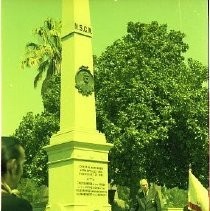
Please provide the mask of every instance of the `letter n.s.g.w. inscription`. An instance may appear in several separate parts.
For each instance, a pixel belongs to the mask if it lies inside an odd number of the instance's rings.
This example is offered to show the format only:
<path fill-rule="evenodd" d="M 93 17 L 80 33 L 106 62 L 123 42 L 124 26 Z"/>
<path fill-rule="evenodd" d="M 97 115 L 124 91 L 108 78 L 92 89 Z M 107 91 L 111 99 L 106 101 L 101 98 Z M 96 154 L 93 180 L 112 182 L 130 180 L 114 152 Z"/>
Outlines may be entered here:
<path fill-rule="evenodd" d="M 86 26 L 81 24 L 75 23 L 75 30 L 79 30 L 78 31 L 90 34 L 92 34 L 92 32 L 91 27 Z"/>

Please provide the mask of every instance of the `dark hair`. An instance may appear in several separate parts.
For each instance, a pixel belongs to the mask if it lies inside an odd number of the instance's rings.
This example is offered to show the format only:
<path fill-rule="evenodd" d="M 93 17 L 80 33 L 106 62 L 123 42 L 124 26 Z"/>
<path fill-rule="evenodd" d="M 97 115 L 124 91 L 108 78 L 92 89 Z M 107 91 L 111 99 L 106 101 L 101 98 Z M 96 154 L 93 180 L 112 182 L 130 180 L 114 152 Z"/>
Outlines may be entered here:
<path fill-rule="evenodd" d="M 16 139 L 13 137 L 1 137 L 1 175 L 4 175 L 7 171 L 7 162 L 12 159 L 19 159 L 21 155 L 20 152 L 20 148 L 21 146 L 17 139 Z"/>

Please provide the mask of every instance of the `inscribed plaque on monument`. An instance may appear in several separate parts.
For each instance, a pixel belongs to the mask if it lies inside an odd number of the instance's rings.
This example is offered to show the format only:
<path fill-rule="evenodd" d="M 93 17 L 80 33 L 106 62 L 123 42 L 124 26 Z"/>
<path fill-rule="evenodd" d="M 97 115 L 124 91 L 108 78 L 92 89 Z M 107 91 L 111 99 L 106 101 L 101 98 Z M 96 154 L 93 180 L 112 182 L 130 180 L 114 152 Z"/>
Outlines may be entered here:
<path fill-rule="evenodd" d="M 104 198 L 102 197 L 107 197 L 107 169 L 105 165 L 103 164 L 91 162 L 80 162 L 77 167 L 76 178 L 76 184 L 75 182 L 76 188 L 75 187 L 76 193 L 77 194 L 75 195 L 89 198 L 90 197 L 99 197 Z"/>

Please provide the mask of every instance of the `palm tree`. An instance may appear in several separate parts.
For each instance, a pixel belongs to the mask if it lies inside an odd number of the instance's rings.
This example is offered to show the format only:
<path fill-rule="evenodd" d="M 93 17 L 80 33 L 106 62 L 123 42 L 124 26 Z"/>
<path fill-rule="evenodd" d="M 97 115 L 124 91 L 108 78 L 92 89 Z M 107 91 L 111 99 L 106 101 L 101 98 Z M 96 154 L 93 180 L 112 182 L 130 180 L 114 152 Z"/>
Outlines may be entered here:
<path fill-rule="evenodd" d="M 31 42 L 27 44 L 26 43 L 25 57 L 23 61 L 22 62 L 22 68 L 29 67 L 37 67 L 38 72 L 34 80 L 34 87 L 36 88 L 38 84 L 41 80 L 44 74 L 45 74 L 45 79 L 43 80 L 42 89 L 42 93 L 44 90 L 44 82 L 50 78 L 52 76 L 61 72 L 61 59 L 62 61 L 61 52 L 62 50 L 60 34 L 61 32 L 61 22 L 56 21 L 52 19 L 47 19 L 42 27 L 38 28 L 35 30 L 35 34 L 37 38 L 38 43 Z"/>

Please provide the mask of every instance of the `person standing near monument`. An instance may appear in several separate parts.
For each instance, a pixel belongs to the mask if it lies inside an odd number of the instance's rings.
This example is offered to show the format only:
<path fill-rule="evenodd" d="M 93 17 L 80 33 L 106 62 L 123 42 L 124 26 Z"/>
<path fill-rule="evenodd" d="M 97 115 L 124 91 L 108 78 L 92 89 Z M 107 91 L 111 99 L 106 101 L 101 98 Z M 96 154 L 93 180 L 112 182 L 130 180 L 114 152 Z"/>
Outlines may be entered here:
<path fill-rule="evenodd" d="M 136 196 L 136 201 L 133 208 L 130 210 L 135 211 L 161 211 L 161 205 L 159 196 L 157 190 L 156 190 L 153 188 L 149 188 L 148 181 L 145 179 L 141 179 L 140 182 L 140 188 Z"/>
<path fill-rule="evenodd" d="M 25 161 L 25 152 L 23 148 L 18 142 L 17 140 L 11 137 L 2 137 L 1 140 L 1 211 L 32 211 L 32 207 L 30 203 L 28 201 L 17 196 L 13 190 L 16 188 L 23 173 L 23 165 Z"/>

